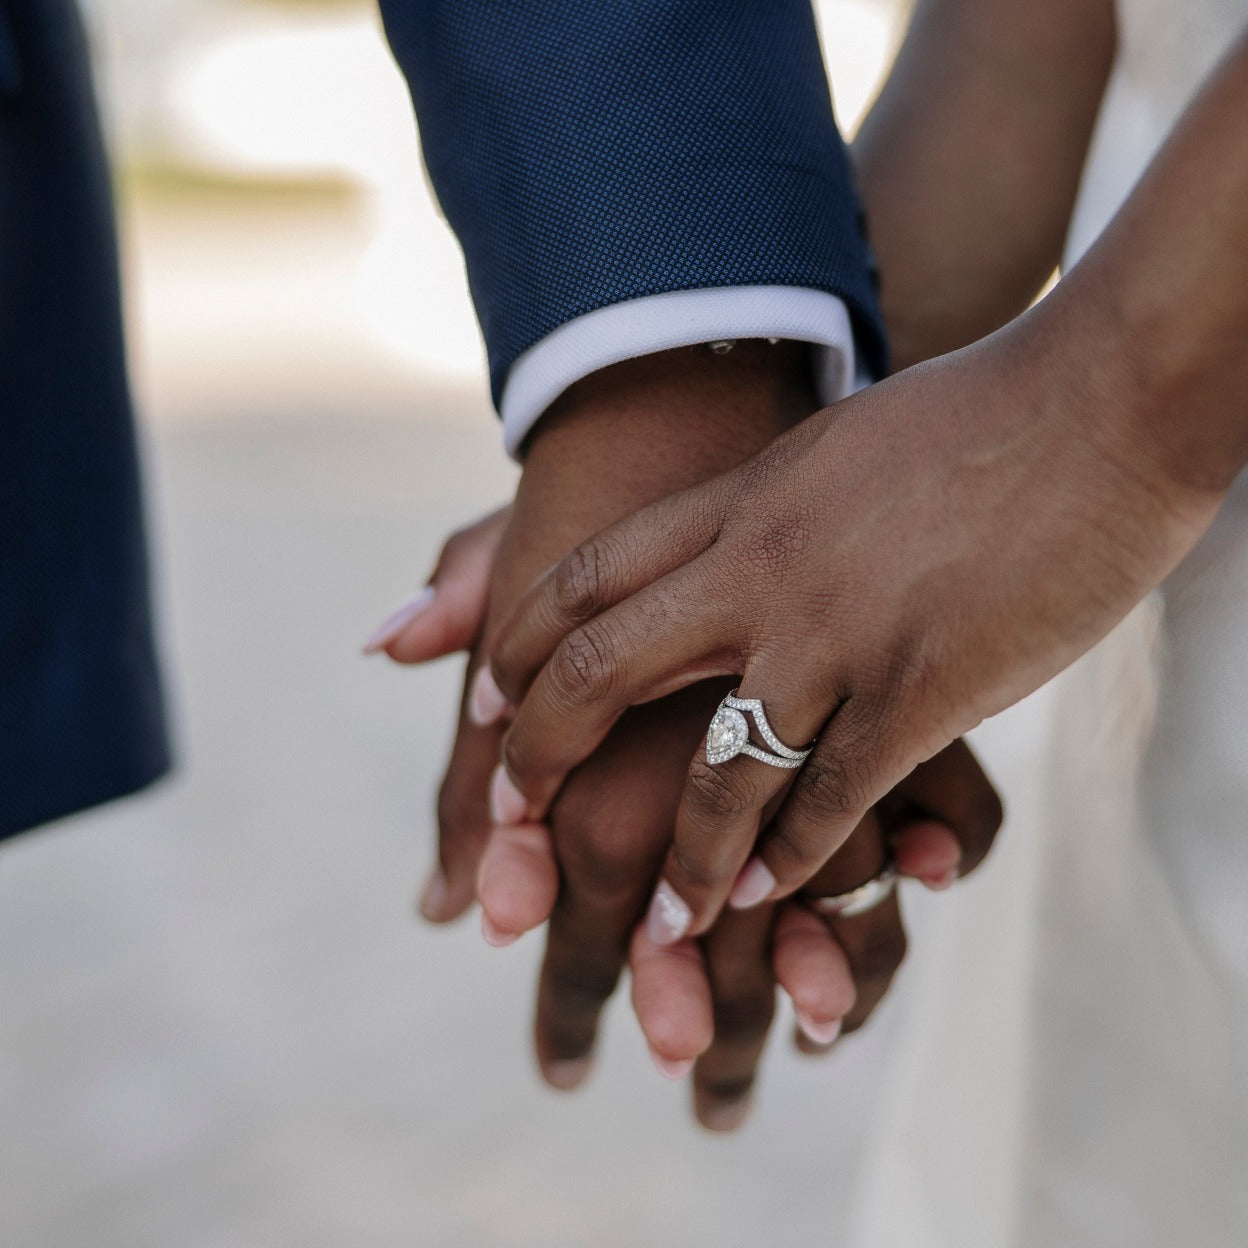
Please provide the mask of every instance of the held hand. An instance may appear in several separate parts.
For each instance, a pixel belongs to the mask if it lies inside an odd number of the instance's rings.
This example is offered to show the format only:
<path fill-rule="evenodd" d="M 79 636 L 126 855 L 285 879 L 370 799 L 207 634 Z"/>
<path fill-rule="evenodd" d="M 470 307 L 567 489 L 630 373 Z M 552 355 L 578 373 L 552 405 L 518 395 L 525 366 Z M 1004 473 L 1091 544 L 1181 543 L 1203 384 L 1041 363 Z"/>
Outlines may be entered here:
<path fill-rule="evenodd" d="M 696 1058 L 692 1081 L 695 1114 L 704 1125 L 720 1131 L 735 1128 L 747 1114 L 754 1075 L 772 1015 L 776 982 L 790 994 L 798 1013 L 798 1046 L 811 1053 L 826 1051 L 837 1035 L 860 1027 L 884 993 L 905 952 L 905 936 L 895 898 L 860 917 L 827 918 L 796 902 L 723 919 L 700 945 L 658 946 L 639 927 L 630 946 L 634 1006 L 658 1067 L 667 1075 L 683 1075 Z M 425 891 L 421 909 L 435 922 L 456 917 L 467 907 L 476 874 L 485 938 L 502 945 L 549 918 L 558 885 L 553 846 L 546 826 L 490 827 L 484 791 L 498 752 L 500 728 L 478 726 L 469 714 L 462 721 L 442 803 L 440 866 Z M 965 823 L 949 794 L 988 786 L 968 750 L 958 744 L 884 804 L 817 879 L 811 889 L 822 897 L 848 891 L 875 873 L 884 857 L 883 833 L 901 872 L 937 889 L 949 886 L 962 863 L 981 857 L 983 829 Z M 449 539 L 426 590 L 386 620 L 366 647 L 405 663 L 426 661 L 475 644 L 486 610 L 490 574 L 510 509 L 503 509 Z M 618 956 L 602 958 L 596 932 L 584 943 L 573 930 L 565 940 L 554 939 L 540 1031 L 545 1051 L 592 1033 L 599 1001 L 575 990 L 601 971 L 598 991 L 604 1001 L 618 971 Z M 659 716 L 639 721 L 633 769 L 649 775 L 670 773 L 669 804 L 678 793 L 681 751 L 687 752 L 721 691 L 714 690 L 697 707 L 683 740 L 672 741 Z M 628 769 L 616 769 L 625 786 L 613 793 L 609 756 L 606 767 L 581 769 L 576 786 L 603 809 L 626 808 L 636 795 Z M 640 889 L 634 889 L 627 926 L 639 911 L 661 854 L 661 842 Z M 577 1067 L 548 1065 L 551 1080 L 576 1083 Z M 589 809 L 571 825 L 593 834 L 594 811 Z M 489 706 L 477 709 L 477 718 L 489 718 Z"/>
<path fill-rule="evenodd" d="M 1103 636 L 1194 542 L 1210 515 L 1178 513 L 1165 494 L 1142 488 L 1127 448 L 1115 446 L 1092 415 L 1106 395 L 1081 391 L 1079 363 L 1049 348 L 1045 322 L 1034 314 L 974 348 L 908 371 L 806 421 L 742 468 L 648 508 L 577 548 L 528 594 L 492 651 L 495 680 L 520 709 L 504 744 L 509 809 L 537 817 L 624 709 L 714 675 L 733 675 L 742 697 L 761 699 L 780 742 L 814 750 L 801 770 L 787 770 L 741 755 L 714 766 L 699 748 L 690 767 L 662 882 L 651 911 L 653 935 L 668 942 L 706 931 L 730 893 L 738 907 L 789 895 L 805 883 L 884 794 L 962 732 L 1036 688 Z M 781 805 L 759 840 L 765 810 Z"/>

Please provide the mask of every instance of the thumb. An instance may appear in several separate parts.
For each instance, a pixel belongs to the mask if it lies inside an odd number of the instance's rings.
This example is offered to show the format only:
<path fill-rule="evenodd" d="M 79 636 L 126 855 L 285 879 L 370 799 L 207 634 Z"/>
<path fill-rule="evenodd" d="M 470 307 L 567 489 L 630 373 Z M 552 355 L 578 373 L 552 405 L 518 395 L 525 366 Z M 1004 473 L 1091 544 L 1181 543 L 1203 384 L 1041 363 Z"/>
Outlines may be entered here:
<path fill-rule="evenodd" d="M 453 535 L 446 541 L 428 584 L 391 613 L 372 634 L 363 648 L 366 655 L 384 651 L 396 662 L 411 664 L 424 662 L 469 648 L 477 641 L 485 619 L 489 588 L 498 549 L 510 515 L 510 506 L 504 507 Z"/>

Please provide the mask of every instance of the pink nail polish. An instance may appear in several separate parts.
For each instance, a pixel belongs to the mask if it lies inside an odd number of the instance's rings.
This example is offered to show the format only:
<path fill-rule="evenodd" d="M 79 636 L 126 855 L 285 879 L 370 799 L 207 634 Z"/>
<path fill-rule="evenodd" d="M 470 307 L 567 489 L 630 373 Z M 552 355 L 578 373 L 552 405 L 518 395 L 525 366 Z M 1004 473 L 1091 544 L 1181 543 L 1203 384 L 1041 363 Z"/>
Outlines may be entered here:
<path fill-rule="evenodd" d="M 671 1060 L 663 1057 L 651 1048 L 650 1055 L 653 1063 L 661 1075 L 668 1080 L 677 1081 L 687 1076 L 694 1066 L 695 1059 Z"/>
<path fill-rule="evenodd" d="M 573 1090 L 585 1080 L 592 1070 L 592 1058 L 582 1058 L 548 1063 L 544 1068 L 543 1074 L 547 1083 L 558 1090 L 565 1091 Z"/>
<path fill-rule="evenodd" d="M 795 1011 L 798 1025 L 803 1034 L 814 1043 L 824 1045 L 832 1043 L 839 1036 L 842 1026 L 842 1020 L 838 1018 L 827 1022 L 818 1022 L 802 1011 Z"/>
<path fill-rule="evenodd" d="M 519 935 L 507 932 L 497 926 L 483 910 L 481 916 L 481 929 L 483 937 L 488 944 L 496 948 L 506 947 L 514 943 L 519 939 Z"/>
<path fill-rule="evenodd" d="M 489 727 L 502 719 L 509 703 L 497 685 L 487 664 L 479 669 L 473 681 L 468 701 L 468 717 L 472 723 L 478 727 Z"/>
<path fill-rule="evenodd" d="M 428 877 L 419 897 L 418 906 L 420 914 L 427 920 L 436 922 L 440 919 L 448 888 L 446 878 L 440 867 L 435 867 Z"/>
<path fill-rule="evenodd" d="M 925 877 L 921 880 L 930 891 L 944 891 L 950 888 L 958 880 L 958 872 L 956 867 L 937 875 Z"/>
<path fill-rule="evenodd" d="M 690 925 L 692 913 L 689 907 L 666 881 L 662 881 L 657 888 L 647 915 L 647 934 L 653 943 L 663 946 L 674 944 L 682 938 Z"/>
<path fill-rule="evenodd" d="M 750 1099 L 746 1098 L 729 1103 L 711 1106 L 700 1112 L 700 1122 L 709 1130 L 719 1132 L 730 1132 L 739 1127 L 748 1116 L 752 1107 Z"/>
<path fill-rule="evenodd" d="M 489 805 L 491 818 L 496 824 L 513 825 L 525 822 L 528 817 L 528 808 L 527 801 L 510 779 L 503 765 L 499 764 L 492 775 L 489 794 Z"/>
<path fill-rule="evenodd" d="M 737 910 L 748 909 L 764 901 L 772 892 L 777 884 L 773 874 L 761 859 L 753 858 L 743 869 L 736 880 L 729 898 L 730 907 Z"/>
<path fill-rule="evenodd" d="M 363 648 L 365 654 L 376 653 L 394 640 L 409 622 L 428 609 L 434 600 L 436 592 L 434 586 L 426 586 L 402 604 L 385 619 L 368 639 Z"/>

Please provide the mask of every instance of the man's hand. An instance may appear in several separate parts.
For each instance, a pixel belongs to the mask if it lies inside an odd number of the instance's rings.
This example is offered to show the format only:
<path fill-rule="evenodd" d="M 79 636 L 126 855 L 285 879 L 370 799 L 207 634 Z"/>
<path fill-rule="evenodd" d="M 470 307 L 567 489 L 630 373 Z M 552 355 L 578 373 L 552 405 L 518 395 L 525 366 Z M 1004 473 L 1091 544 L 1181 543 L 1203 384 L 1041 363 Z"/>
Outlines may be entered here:
<path fill-rule="evenodd" d="M 776 976 L 794 998 L 808 1047 L 830 1041 L 844 1017 L 847 1029 L 861 1023 L 881 996 L 905 948 L 895 903 L 866 916 L 829 923 L 802 907 L 792 906 L 773 929 L 770 913 L 732 917 L 699 946 L 664 950 L 640 934 L 633 939 L 634 1002 L 657 1062 L 667 1073 L 682 1074 L 700 1053 L 694 1079 L 697 1114 L 707 1125 L 726 1129 L 740 1122 L 771 1014 Z M 543 1071 L 555 1086 L 574 1086 L 584 1077 L 601 1006 L 613 990 L 633 930 L 667 845 L 685 763 L 723 690 L 714 686 L 641 708 L 621 721 L 609 742 L 573 776 L 552 813 L 551 826 L 566 879 L 552 923 L 539 1000 L 537 1040 Z M 441 866 L 427 887 L 422 909 L 433 920 L 452 918 L 468 906 L 477 870 L 485 935 L 494 943 L 506 943 L 550 914 L 558 886 L 549 831 L 539 823 L 491 829 L 485 794 L 500 745 L 499 698 L 482 677 L 479 662 L 469 683 L 456 748 L 440 800 Z M 651 490 L 671 482 L 688 447 L 671 445 L 669 416 L 640 377 L 630 404 L 600 397 L 601 414 L 613 418 L 607 434 L 568 421 L 545 451 L 535 448 L 502 549 L 518 552 L 525 571 L 498 570 L 493 610 L 498 610 L 499 582 L 511 576 L 504 598 L 573 541 L 568 531 L 591 529 L 600 510 L 623 509 L 621 459 L 609 444 L 630 417 L 641 427 Z M 432 605 L 427 595 L 383 625 L 372 645 L 410 662 L 471 642 L 484 610 L 469 585 L 496 549 L 504 518 L 498 515 L 451 541 L 438 566 Z M 941 888 L 951 882 L 964 851 L 941 819 L 959 829 L 975 858 L 982 827 L 960 827 L 961 812 L 898 796 L 883 829 L 897 835 L 899 866 Z M 733 419 L 743 394 L 741 373 L 710 354 L 693 361 L 703 372 L 702 389 L 684 396 L 683 413 L 699 395 L 715 403 L 715 439 L 733 449 L 744 441 Z M 826 895 L 849 890 L 874 873 L 885 855 L 881 825 L 873 823 L 860 839 L 861 856 L 844 855 L 820 882 Z M 595 486 L 588 503 L 551 487 L 552 478 L 578 467 Z M 968 752 L 950 759 L 988 788 Z M 770 353 L 746 365 L 745 378 L 756 385 L 755 367 L 777 359 Z M 444 604 L 457 621 L 449 632 L 441 618 Z"/>

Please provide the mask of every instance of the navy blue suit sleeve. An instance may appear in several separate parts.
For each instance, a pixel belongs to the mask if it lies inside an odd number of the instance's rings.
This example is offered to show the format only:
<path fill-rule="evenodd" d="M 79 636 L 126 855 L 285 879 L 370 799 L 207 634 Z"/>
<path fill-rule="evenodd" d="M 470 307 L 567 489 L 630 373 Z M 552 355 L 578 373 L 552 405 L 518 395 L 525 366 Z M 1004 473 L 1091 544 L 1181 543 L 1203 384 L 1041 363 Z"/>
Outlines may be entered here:
<path fill-rule="evenodd" d="M 866 363 L 879 375 L 886 370 L 886 351 L 847 153 L 837 131 L 809 0 L 686 0 L 380 0 L 388 37 L 413 94 L 425 160 L 440 203 L 464 250 L 470 287 L 485 339 L 496 403 L 513 359 L 561 324 L 603 306 L 660 292 L 740 285 L 791 285 L 827 291 L 846 301 Z"/>

